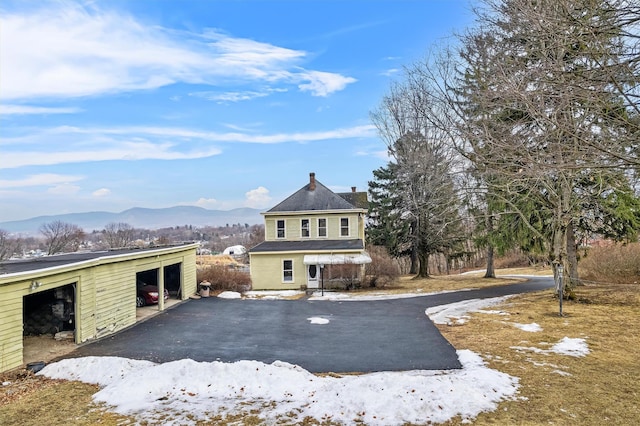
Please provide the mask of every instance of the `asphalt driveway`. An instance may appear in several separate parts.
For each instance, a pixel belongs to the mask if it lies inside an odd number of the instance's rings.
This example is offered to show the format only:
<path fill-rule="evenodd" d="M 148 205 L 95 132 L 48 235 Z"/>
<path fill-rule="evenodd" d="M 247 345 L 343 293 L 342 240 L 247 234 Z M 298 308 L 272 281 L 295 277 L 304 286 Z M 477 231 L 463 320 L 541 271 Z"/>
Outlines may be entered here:
<path fill-rule="evenodd" d="M 212 297 L 183 303 L 115 335 L 79 347 L 69 356 L 116 356 L 162 362 L 188 358 L 198 361 L 222 361 L 255 360 L 269 363 L 278 360 L 298 365 L 312 372 L 357 372 L 454 369 L 460 367 L 454 348 L 441 334 L 425 314 L 425 308 L 476 298 L 486 298 L 546 289 L 554 285 L 551 278 L 533 278 L 527 282 L 478 290 L 457 292 L 392 300 L 364 301 L 258 300 L 231 300 Z"/>

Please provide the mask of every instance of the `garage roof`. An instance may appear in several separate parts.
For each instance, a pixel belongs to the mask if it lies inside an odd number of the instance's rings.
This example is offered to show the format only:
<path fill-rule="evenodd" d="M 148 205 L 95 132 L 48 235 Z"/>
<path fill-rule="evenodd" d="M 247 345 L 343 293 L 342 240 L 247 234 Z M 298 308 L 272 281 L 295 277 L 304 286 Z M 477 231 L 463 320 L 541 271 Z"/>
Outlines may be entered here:
<path fill-rule="evenodd" d="M 125 249 L 70 253 L 24 259 L 10 260 L 0 262 L 0 275 L 6 274 L 29 272 L 54 267 L 72 264 L 94 259 L 108 257 L 139 253 L 153 252 L 161 249 L 165 249 L 168 247 L 153 247 L 155 248 L 135 249 Z"/>

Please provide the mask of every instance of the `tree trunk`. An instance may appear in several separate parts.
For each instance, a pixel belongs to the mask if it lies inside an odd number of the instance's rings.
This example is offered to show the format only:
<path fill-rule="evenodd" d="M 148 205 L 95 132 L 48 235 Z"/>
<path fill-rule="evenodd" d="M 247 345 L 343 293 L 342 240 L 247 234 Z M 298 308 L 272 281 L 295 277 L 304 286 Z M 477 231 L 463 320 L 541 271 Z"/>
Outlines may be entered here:
<path fill-rule="evenodd" d="M 410 256 L 410 265 L 409 274 L 412 275 L 418 274 L 418 261 L 417 250 L 415 246 L 414 246 L 411 251 Z"/>
<path fill-rule="evenodd" d="M 567 261 L 568 269 L 565 275 L 565 283 L 569 288 L 573 288 L 579 284 L 578 266 L 577 253 L 577 248 L 575 238 L 575 234 L 574 229 L 572 224 L 567 229 Z"/>
<path fill-rule="evenodd" d="M 487 246 L 487 265 L 486 272 L 484 278 L 495 278 L 494 261 L 494 247 L 489 238 L 489 242 Z M 490 239 L 494 231 L 493 215 L 488 211 L 485 217 L 486 230 Z M 488 210 L 491 208 L 487 207 Z"/>
<path fill-rule="evenodd" d="M 571 189 L 566 185 L 561 185 L 559 192 L 560 198 L 556 206 L 556 221 L 553 234 L 553 262 L 554 274 L 556 286 L 556 290 L 559 296 L 563 297 L 572 292 L 572 282 L 566 278 L 570 272 L 568 257 L 567 245 L 569 236 L 569 230 L 572 226 L 568 205 L 569 203 Z M 559 273 L 558 268 L 561 264 L 563 268 L 563 282 L 564 292 L 560 295 L 559 280 Z"/>
<path fill-rule="evenodd" d="M 420 253 L 418 257 L 419 257 L 419 269 L 418 274 L 415 278 L 429 278 L 429 267 L 428 269 L 429 254 L 425 253 Z"/>
<path fill-rule="evenodd" d="M 492 244 L 489 244 L 487 248 L 487 261 L 486 274 L 485 272 L 484 278 L 495 278 L 494 259 L 494 248 Z"/>

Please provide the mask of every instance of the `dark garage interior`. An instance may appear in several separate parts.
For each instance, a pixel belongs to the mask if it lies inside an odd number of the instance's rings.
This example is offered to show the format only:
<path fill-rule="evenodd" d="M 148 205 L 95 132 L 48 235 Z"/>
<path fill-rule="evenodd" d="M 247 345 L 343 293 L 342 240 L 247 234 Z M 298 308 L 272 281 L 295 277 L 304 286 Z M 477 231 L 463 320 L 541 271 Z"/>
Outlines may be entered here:
<path fill-rule="evenodd" d="M 29 295 L 24 296 L 23 308 L 24 336 L 50 335 L 54 335 L 59 332 L 66 331 L 75 331 L 75 283 L 53 289 L 44 291 Z"/>

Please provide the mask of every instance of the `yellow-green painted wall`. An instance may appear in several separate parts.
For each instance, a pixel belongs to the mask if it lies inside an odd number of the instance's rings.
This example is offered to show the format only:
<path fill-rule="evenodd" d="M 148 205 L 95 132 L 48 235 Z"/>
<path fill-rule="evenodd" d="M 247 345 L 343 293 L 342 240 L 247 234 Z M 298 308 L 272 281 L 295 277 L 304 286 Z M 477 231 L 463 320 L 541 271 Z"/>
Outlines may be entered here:
<path fill-rule="evenodd" d="M 328 210 L 324 211 L 313 211 L 290 214 L 265 214 L 265 241 L 295 241 L 320 240 L 361 239 L 364 246 L 365 232 L 365 210 L 356 209 L 345 211 Z M 303 263 L 304 255 L 311 254 L 349 254 L 343 253 L 320 251 L 322 252 L 296 252 L 290 253 L 276 252 L 266 253 L 262 252 L 250 253 L 250 270 L 253 289 L 260 290 L 287 289 L 299 289 L 307 284 L 307 269 Z M 294 282 L 282 282 L 282 264 L 285 259 L 293 259 L 294 269 Z M 325 218 L 327 222 L 327 237 L 318 237 L 318 218 Z M 276 232 L 277 220 L 285 220 L 285 238 L 277 238 Z M 301 237 L 302 219 L 309 219 L 310 229 L 310 237 Z M 349 218 L 349 236 L 341 236 L 341 218 Z"/>
<path fill-rule="evenodd" d="M 304 253 L 290 253 L 264 254 L 251 254 L 250 265 L 250 271 L 252 282 L 252 289 L 257 290 L 299 290 L 302 286 L 307 284 L 306 266 L 303 263 Z M 283 282 L 283 276 L 282 265 L 284 259 L 289 259 L 293 261 L 293 282 Z"/>
<path fill-rule="evenodd" d="M 159 269 L 181 262 L 182 288 L 181 294 L 183 301 L 197 292 L 196 271 L 196 244 L 186 246 L 172 247 L 121 255 L 107 256 L 76 264 L 15 274 L 0 275 L 0 372 L 21 366 L 23 362 L 23 298 L 28 295 L 71 284 L 76 284 L 75 317 L 75 341 L 79 343 L 92 339 L 100 338 L 134 324 L 136 320 L 136 273 L 150 269 Z M 41 284 L 33 291 L 30 285 L 35 281 Z"/>
<path fill-rule="evenodd" d="M 355 254 L 359 251 L 315 251 L 313 252 L 300 252 L 250 253 L 250 271 L 253 290 L 298 290 L 307 285 L 307 265 L 304 265 L 304 256 L 312 254 Z M 283 260 L 293 260 L 293 282 L 283 282 Z"/>
<path fill-rule="evenodd" d="M 364 212 L 357 211 L 341 212 L 329 211 L 295 215 L 273 215 L 265 216 L 265 241 L 282 240 L 289 240 L 328 239 L 364 239 Z M 318 237 L 318 218 L 327 218 L 327 237 Z M 340 236 L 340 218 L 349 218 L 349 237 Z M 285 239 L 276 238 L 276 226 L 277 220 L 285 220 Z M 310 219 L 310 237 L 301 237 L 301 223 L 302 219 Z"/>

